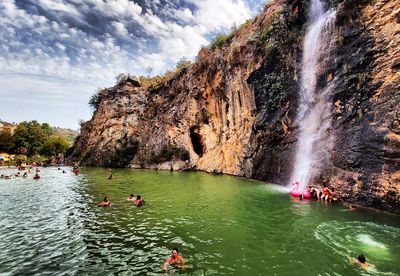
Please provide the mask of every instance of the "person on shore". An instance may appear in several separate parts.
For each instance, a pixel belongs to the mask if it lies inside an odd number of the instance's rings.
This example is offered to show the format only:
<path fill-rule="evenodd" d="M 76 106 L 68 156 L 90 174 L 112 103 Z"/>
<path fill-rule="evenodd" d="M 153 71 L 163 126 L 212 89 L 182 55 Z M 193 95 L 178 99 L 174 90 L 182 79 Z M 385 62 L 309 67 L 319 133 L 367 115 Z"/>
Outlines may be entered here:
<path fill-rule="evenodd" d="M 98 206 L 105 207 L 109 206 L 113 203 L 106 197 L 104 197 L 103 201 L 98 204 Z"/>
<path fill-rule="evenodd" d="M 339 197 L 337 191 L 336 193 L 335 188 L 332 187 L 331 192 L 330 199 L 329 197 L 330 202 L 334 202 L 334 203 L 338 201 Z"/>
<path fill-rule="evenodd" d="M 172 251 L 171 255 L 164 263 L 162 267 L 162 269 L 166 272 L 168 271 L 168 267 L 169 265 L 178 266 L 181 268 L 184 268 L 185 262 L 184 258 L 180 255 L 179 256 L 178 248 L 174 248 Z"/>
<path fill-rule="evenodd" d="M 331 193 L 328 187 L 326 186 L 324 186 L 323 190 L 322 188 L 322 193 L 321 200 L 325 200 L 327 202 L 329 198 L 331 195 Z"/>
<path fill-rule="evenodd" d="M 134 202 L 135 201 L 134 194 L 131 194 L 129 195 L 127 200 L 131 202 Z"/>
<path fill-rule="evenodd" d="M 136 200 L 133 201 L 134 205 L 138 207 L 141 207 L 145 202 L 141 197 L 141 195 L 137 195 L 137 196 Z"/>
<path fill-rule="evenodd" d="M 111 173 L 108 178 L 108 180 L 112 180 L 113 175 L 111 174 L 113 173 Z"/>
<path fill-rule="evenodd" d="M 351 264 L 355 264 L 359 265 L 362 269 L 367 270 L 375 267 L 374 265 L 366 262 L 366 259 L 364 255 L 362 254 L 361 254 L 356 258 L 358 259 L 349 256 L 349 260 Z"/>
<path fill-rule="evenodd" d="M 37 172 L 33 178 L 34 179 L 40 179 L 40 176 Z"/>

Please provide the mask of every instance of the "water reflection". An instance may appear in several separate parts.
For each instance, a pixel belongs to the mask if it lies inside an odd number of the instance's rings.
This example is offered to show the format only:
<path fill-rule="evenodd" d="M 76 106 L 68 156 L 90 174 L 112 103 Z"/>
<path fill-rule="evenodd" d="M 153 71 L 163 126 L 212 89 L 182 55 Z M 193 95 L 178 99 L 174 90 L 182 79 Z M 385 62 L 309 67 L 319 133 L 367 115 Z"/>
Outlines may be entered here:
<path fill-rule="evenodd" d="M 42 169 L 42 178 L 37 182 L 29 178 L 0 181 L 0 273 L 13 274 L 132 274 L 151 275 L 161 273 L 161 267 L 173 247 L 177 247 L 188 262 L 187 270 L 174 273 L 192 274 L 278 275 L 295 274 L 310 275 L 339 273 L 343 275 L 350 275 L 354 270 L 340 253 L 344 249 L 330 250 L 331 240 L 336 241 L 341 234 L 337 230 L 349 232 L 344 226 L 360 230 L 353 233 L 354 237 L 338 241 L 354 245 L 347 248 L 346 254 L 353 254 L 361 250 L 375 255 L 379 271 L 399 272 L 394 260 L 399 257 L 400 248 L 391 245 L 392 240 L 398 241 L 396 231 L 386 227 L 385 223 L 398 224 L 394 218 L 369 213 L 365 215 L 361 212 L 342 212 L 343 208 L 289 197 L 287 193 L 277 192 L 265 184 L 227 176 L 217 176 L 201 173 L 180 173 L 121 170 L 114 170 L 112 181 L 107 180 L 109 172 L 102 169 L 83 169 L 79 177 L 70 173 L 62 174 L 55 168 Z M 129 193 L 142 194 L 147 202 L 141 209 L 126 200 Z M 113 202 L 112 206 L 104 208 L 96 206 L 106 194 Z M 356 227 L 348 225 L 355 219 L 361 224 Z M 330 225 L 339 218 L 341 223 Z M 335 269 L 324 266 L 329 262 Z M 377 222 L 373 224 L 365 223 L 370 220 Z"/>

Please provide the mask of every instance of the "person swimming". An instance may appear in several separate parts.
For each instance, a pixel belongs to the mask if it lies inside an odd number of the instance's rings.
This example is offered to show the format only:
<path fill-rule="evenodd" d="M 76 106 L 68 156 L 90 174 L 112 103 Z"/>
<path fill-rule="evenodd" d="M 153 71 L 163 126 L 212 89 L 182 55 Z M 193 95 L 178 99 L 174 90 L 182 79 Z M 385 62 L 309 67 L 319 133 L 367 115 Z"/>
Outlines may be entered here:
<path fill-rule="evenodd" d="M 106 197 L 104 197 L 103 201 L 98 204 L 98 206 L 105 207 L 109 206 L 113 203 Z"/>
<path fill-rule="evenodd" d="M 37 172 L 33 178 L 34 179 L 40 179 L 40 176 Z"/>
<path fill-rule="evenodd" d="M 351 210 L 349 211 L 353 211 L 357 210 L 356 205 L 352 204 L 351 204 L 347 207 Z"/>
<path fill-rule="evenodd" d="M 27 172 L 24 172 L 23 177 L 26 178 L 28 176 Z"/>
<path fill-rule="evenodd" d="M 164 263 L 162 267 L 162 268 L 166 273 L 168 270 L 168 266 L 171 265 L 176 265 L 182 268 L 184 268 L 185 262 L 184 258 L 180 255 L 179 256 L 178 248 L 174 248 L 172 251 L 171 255 Z"/>
<path fill-rule="evenodd" d="M 367 270 L 375 267 L 374 265 L 366 262 L 366 259 L 364 255 L 362 254 L 361 254 L 356 258 L 358 259 L 349 256 L 349 260 L 351 264 L 358 264 L 362 269 Z"/>
<path fill-rule="evenodd" d="M 135 201 L 134 194 L 131 194 L 129 195 L 127 200 L 133 202 Z"/>
<path fill-rule="evenodd" d="M 141 207 L 145 202 L 141 197 L 141 195 L 137 195 L 137 196 L 136 200 L 133 201 L 134 205 L 138 207 Z"/>

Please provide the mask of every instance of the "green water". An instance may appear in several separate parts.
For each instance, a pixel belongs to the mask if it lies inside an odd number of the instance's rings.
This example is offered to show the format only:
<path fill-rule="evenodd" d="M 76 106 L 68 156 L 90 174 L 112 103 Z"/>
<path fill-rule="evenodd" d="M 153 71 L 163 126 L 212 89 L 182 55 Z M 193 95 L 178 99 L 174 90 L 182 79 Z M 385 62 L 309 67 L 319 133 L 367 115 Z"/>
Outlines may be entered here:
<path fill-rule="evenodd" d="M 42 169 L 40 180 L 35 181 L 31 178 L 0 179 L 0 274 L 8 275 L 37 274 L 65 275 L 78 274 L 105 275 L 109 274 L 130 275 L 149 275 L 162 273 L 161 267 L 173 247 L 178 247 L 188 264 L 184 271 L 173 269 L 170 274 L 209 275 L 347 275 L 373 274 L 400 275 L 400 221 L 398 217 L 365 210 L 349 211 L 341 206 L 331 206 L 318 202 L 295 202 L 285 193 L 278 192 L 271 186 L 261 183 L 223 175 L 212 175 L 198 172 L 180 173 L 131 170 L 115 170 L 111 181 L 107 180 L 109 173 L 103 169 L 83 169 L 81 175 L 75 176 L 69 171 L 64 175 L 56 168 Z M 375 271 L 365 272 L 348 262 L 347 256 L 357 256 L 361 251 L 376 267 Z M 147 203 L 141 208 L 136 207 L 126 200 L 130 193 L 141 194 Z M 113 201 L 113 206 L 104 208 L 96 206 L 105 195 Z M 1 169 L 1 173 L 16 171 Z"/>

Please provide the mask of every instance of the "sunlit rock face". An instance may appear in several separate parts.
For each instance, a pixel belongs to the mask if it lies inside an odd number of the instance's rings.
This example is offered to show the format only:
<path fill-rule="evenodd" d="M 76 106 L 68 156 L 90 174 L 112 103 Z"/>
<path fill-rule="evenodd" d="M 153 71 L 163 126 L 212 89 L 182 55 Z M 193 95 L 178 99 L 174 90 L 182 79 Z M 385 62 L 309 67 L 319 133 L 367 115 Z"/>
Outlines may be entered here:
<path fill-rule="evenodd" d="M 232 174 L 287 185 L 292 174 L 300 128 L 295 118 L 298 112 L 303 39 L 307 24 L 307 1 L 281 0 L 269 5 L 251 22 L 245 25 L 222 45 L 213 49 L 204 48 L 199 51 L 198 60 L 171 78 L 157 85 L 151 85 L 123 82 L 101 93 L 99 104 L 91 120 L 82 125 L 81 134 L 75 144 L 73 158 L 84 165 L 107 166 L 125 166 L 173 170 L 183 170 L 191 168 L 212 172 Z M 335 187 L 345 199 L 365 205 L 399 212 L 400 178 L 400 121 L 399 77 L 400 71 L 399 12 L 398 1 L 365 1 L 348 0 L 325 3 L 336 9 L 337 16 L 332 37 L 332 52 L 317 70 L 317 85 L 322 87 L 334 82 L 326 108 L 330 110 L 331 127 L 327 131 L 333 142 L 332 148 L 319 165 L 319 169 L 310 182 L 315 185 L 324 182 L 329 186 Z M 186 149 L 189 153 L 190 160 L 173 160 L 159 164 L 150 161 L 167 145 Z"/>

